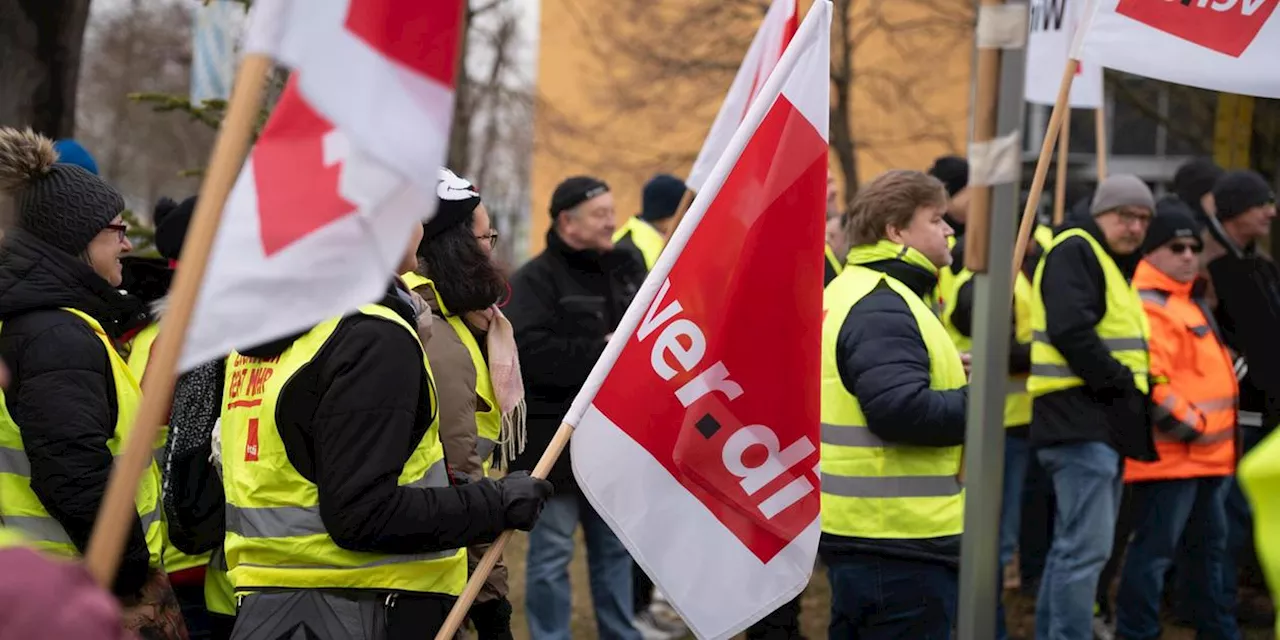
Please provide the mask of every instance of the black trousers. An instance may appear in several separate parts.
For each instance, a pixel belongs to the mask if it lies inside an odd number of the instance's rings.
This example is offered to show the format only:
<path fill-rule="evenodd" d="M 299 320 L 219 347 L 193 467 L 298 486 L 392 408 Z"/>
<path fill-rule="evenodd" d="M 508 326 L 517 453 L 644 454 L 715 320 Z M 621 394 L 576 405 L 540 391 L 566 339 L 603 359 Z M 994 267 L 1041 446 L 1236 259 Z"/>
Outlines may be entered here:
<path fill-rule="evenodd" d="M 276 640 L 280 638 L 304 637 L 316 640 L 419 640 L 425 637 L 434 637 L 442 626 L 455 600 L 451 597 L 433 594 L 392 594 L 369 591 L 341 590 L 285 590 L 247 595 L 240 603 L 232 640 Z"/>

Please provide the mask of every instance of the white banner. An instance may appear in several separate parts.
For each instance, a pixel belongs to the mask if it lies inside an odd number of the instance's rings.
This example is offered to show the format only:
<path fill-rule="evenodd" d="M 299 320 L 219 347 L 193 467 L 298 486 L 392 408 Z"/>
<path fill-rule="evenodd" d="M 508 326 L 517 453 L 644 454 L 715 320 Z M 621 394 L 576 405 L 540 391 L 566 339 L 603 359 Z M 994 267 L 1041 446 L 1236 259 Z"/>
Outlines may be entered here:
<path fill-rule="evenodd" d="M 1280 0 L 1096 0 L 1099 6 L 1083 40 L 1081 54 L 1085 61 L 1150 78 L 1213 90 L 1280 99 Z"/>
<path fill-rule="evenodd" d="M 1029 34 L 1026 53 L 1025 100 L 1034 104 L 1053 105 L 1056 100 L 1064 67 L 1067 61 L 1076 31 L 1086 18 L 1089 0 L 1031 0 L 1030 9 Z M 1092 63 L 1081 63 L 1074 80 L 1069 98 L 1070 106 L 1076 108 L 1100 108 L 1104 99 L 1102 66 Z"/>

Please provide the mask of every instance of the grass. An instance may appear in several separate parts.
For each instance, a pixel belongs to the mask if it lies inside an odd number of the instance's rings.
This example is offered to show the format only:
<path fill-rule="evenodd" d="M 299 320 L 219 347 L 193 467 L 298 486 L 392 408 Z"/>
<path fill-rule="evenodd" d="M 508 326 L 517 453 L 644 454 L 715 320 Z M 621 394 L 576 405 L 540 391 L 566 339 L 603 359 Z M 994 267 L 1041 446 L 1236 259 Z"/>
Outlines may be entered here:
<path fill-rule="evenodd" d="M 576 553 L 570 568 L 571 584 L 573 585 L 571 631 L 572 638 L 597 638 L 589 592 L 585 548 L 579 534 Z M 528 640 L 529 636 L 524 613 L 525 575 L 524 566 L 528 540 L 527 534 L 517 533 L 508 547 L 504 557 L 510 571 L 510 600 L 514 609 L 512 625 L 514 637 L 519 640 Z M 820 569 L 814 576 L 803 598 L 802 613 L 802 633 L 811 640 L 825 638 L 829 616 L 830 590 L 824 573 Z M 1032 639 L 1034 612 L 1034 598 L 1010 591 L 1005 595 L 1011 623 L 1010 631 L 1014 638 Z M 1195 630 L 1167 625 L 1161 640 L 1194 640 Z M 1275 640 L 1275 635 L 1269 630 L 1243 629 L 1243 640 Z"/>

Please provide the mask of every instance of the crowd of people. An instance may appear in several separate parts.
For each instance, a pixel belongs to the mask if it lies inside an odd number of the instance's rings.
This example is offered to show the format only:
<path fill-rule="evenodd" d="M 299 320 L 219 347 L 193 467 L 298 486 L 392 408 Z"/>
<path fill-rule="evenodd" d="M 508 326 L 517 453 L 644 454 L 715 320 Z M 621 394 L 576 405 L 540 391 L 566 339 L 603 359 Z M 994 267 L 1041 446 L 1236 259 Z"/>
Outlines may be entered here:
<path fill-rule="evenodd" d="M 598 637 L 625 640 L 666 640 L 688 633 L 674 611 L 576 487 L 567 451 L 544 481 L 530 475 L 677 222 L 686 184 L 664 173 L 646 183 L 638 214 L 621 222 L 609 185 L 589 175 L 567 178 L 551 194 L 546 249 L 508 277 L 492 256 L 499 236 L 474 184 L 442 168 L 437 212 L 409 236 L 381 299 L 304 331 L 209 362 L 179 376 L 168 421 L 137 495 L 137 513 L 109 599 L 72 565 L 44 563 L 40 556 L 76 557 L 86 549 L 114 458 L 131 426 L 196 197 L 154 205 L 156 257 L 134 256 L 122 198 L 74 141 L 54 143 L 28 131 L 0 128 L 0 186 L 14 208 L 0 248 L 0 356 L 10 371 L 0 401 L 0 556 L 31 581 L 1 588 L 0 637 L 116 638 L 126 629 L 146 638 L 280 638 L 417 638 L 435 634 L 488 545 L 505 529 L 529 531 L 524 602 L 512 603 L 504 563 L 492 571 L 468 617 L 468 630 L 482 640 L 512 638 L 513 605 L 520 605 L 534 640 L 572 638 L 569 569 L 581 525 Z M 1233 478 L 1238 459 L 1280 423 L 1280 346 L 1269 335 L 1280 320 L 1280 269 L 1258 246 L 1276 213 L 1274 193 L 1260 175 L 1195 160 L 1177 171 L 1173 193 L 1160 199 L 1136 176 L 1108 176 L 1056 226 L 1042 224 L 1015 279 L 1004 413 L 1005 459 L 999 546 L 1003 580 L 1037 593 L 1035 638 L 1158 638 L 1167 617 L 1184 618 L 1205 638 L 1240 639 L 1240 625 L 1271 624 L 1254 594 L 1265 592 L 1253 545 L 1249 506 Z M 969 170 L 963 158 L 943 157 L 927 171 L 895 170 L 873 179 L 842 207 L 830 180 L 828 196 L 822 396 L 822 533 L 819 556 L 832 588 L 830 638 L 948 638 L 955 624 L 964 502 L 962 471 L 974 313 L 973 274 L 962 267 Z M 801 638 L 799 597 L 746 630 L 752 640 Z M 43 593 L 65 607 L 60 617 L 14 603 Z"/>

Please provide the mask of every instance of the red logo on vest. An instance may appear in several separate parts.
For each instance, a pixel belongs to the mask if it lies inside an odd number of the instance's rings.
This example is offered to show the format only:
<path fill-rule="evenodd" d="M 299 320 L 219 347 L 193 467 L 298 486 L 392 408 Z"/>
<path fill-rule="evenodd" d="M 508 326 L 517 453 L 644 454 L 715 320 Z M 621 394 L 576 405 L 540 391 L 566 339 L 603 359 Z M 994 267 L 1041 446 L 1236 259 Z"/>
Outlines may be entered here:
<path fill-rule="evenodd" d="M 1220 53 L 1238 58 L 1253 42 L 1274 11 L 1280 0 L 1120 0 L 1116 9 L 1117 13 L 1174 36 Z"/>
<path fill-rule="evenodd" d="M 247 462 L 254 462 L 258 461 L 259 451 L 258 437 L 259 423 L 259 419 L 253 418 L 248 421 L 248 425 L 244 460 Z"/>

